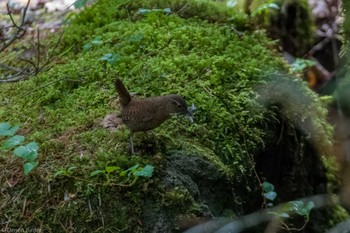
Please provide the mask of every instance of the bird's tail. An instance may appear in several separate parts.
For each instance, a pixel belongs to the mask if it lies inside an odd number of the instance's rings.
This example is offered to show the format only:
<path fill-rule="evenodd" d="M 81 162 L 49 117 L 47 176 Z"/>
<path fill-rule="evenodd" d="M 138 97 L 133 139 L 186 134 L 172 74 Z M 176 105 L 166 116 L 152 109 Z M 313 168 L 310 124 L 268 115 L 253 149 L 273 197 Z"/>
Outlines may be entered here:
<path fill-rule="evenodd" d="M 120 79 L 116 78 L 115 83 L 115 87 L 117 92 L 119 96 L 119 100 L 122 106 L 126 106 L 131 100 L 131 96 L 126 88 Z"/>

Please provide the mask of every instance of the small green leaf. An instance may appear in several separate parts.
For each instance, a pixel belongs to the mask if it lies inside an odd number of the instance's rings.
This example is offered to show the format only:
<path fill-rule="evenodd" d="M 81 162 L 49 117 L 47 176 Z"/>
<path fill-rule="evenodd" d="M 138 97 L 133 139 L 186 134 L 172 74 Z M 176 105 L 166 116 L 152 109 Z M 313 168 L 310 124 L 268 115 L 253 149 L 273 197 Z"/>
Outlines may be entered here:
<path fill-rule="evenodd" d="M 92 47 L 91 43 L 86 43 L 88 44 L 84 44 L 83 47 L 83 51 L 87 51 L 91 49 Z"/>
<path fill-rule="evenodd" d="M 66 172 L 64 170 L 60 170 L 54 173 L 54 177 L 56 177 L 64 174 Z"/>
<path fill-rule="evenodd" d="M 120 169 L 120 167 L 116 166 L 106 166 L 105 169 L 107 173 L 111 173 L 112 172 Z"/>
<path fill-rule="evenodd" d="M 85 6 L 86 6 L 86 4 L 88 0 L 76 0 L 74 3 L 74 7 L 77 9 L 81 8 Z"/>
<path fill-rule="evenodd" d="M 15 126 L 11 127 L 11 125 L 9 123 L 5 122 L 6 123 L 0 123 L 0 136 L 11 136 L 15 135 L 15 134 L 20 127 L 19 126 Z"/>
<path fill-rule="evenodd" d="M 306 205 L 301 201 L 291 201 L 287 204 L 291 212 L 294 212 L 298 214 L 299 215 L 304 216 L 308 216 L 310 211 L 314 206 L 314 203 L 310 202 Z"/>
<path fill-rule="evenodd" d="M 274 191 L 274 187 L 273 184 L 272 184 L 268 182 L 263 182 L 262 187 L 264 193 L 266 193 Z"/>
<path fill-rule="evenodd" d="M 83 51 L 85 52 L 89 50 L 93 47 L 95 47 L 103 44 L 102 37 L 100 36 L 96 36 L 93 40 L 83 45 Z"/>
<path fill-rule="evenodd" d="M 98 60 L 107 61 L 109 64 L 114 65 L 118 64 L 121 59 L 121 56 L 118 54 L 113 54 L 110 53 L 106 54 Z"/>
<path fill-rule="evenodd" d="M 316 65 L 316 61 L 306 59 L 298 58 L 290 65 L 290 70 L 294 73 L 296 73 L 304 71 L 307 67 L 311 67 L 315 65 Z"/>
<path fill-rule="evenodd" d="M 127 172 L 125 169 L 123 172 L 122 170 L 119 174 L 119 176 L 123 177 L 124 176 L 128 173 Z"/>
<path fill-rule="evenodd" d="M 24 174 L 26 175 L 30 174 L 28 173 L 30 172 L 38 166 L 38 162 L 36 161 L 31 161 L 33 162 L 28 162 L 24 163 L 23 167 L 24 169 Z"/>
<path fill-rule="evenodd" d="M 126 170 L 122 171 L 119 175 L 121 176 L 125 176 L 127 173 L 129 177 L 132 173 L 133 173 L 137 171 L 140 165 L 141 164 L 137 164 L 131 167 Z"/>
<path fill-rule="evenodd" d="M 91 178 L 92 176 L 96 176 L 96 175 L 101 173 L 105 173 L 105 170 L 96 170 L 90 174 Z"/>
<path fill-rule="evenodd" d="M 16 156 L 32 162 L 37 159 L 38 153 L 38 144 L 34 142 L 31 142 L 27 144 L 28 145 L 18 147 L 13 151 Z"/>
<path fill-rule="evenodd" d="M 0 135 L 6 135 L 5 132 L 10 129 L 11 125 L 9 123 L 5 122 L 4 123 L 0 123 Z"/>
<path fill-rule="evenodd" d="M 101 41 L 102 37 L 100 36 L 98 36 L 94 38 L 91 42 L 91 44 L 96 45 L 102 45 L 103 43 L 102 39 Z"/>
<path fill-rule="evenodd" d="M 141 177 L 139 176 L 150 178 L 148 177 L 152 177 L 154 169 L 154 167 L 150 165 L 146 165 L 145 167 L 140 170 L 133 173 L 136 176 Z"/>
<path fill-rule="evenodd" d="M 126 171 L 132 171 L 132 172 L 136 171 L 137 168 L 139 168 L 140 164 L 137 164 L 127 169 Z"/>
<path fill-rule="evenodd" d="M 24 142 L 25 137 L 21 135 L 15 135 L 8 139 L 4 142 L 3 141 L 2 148 L 5 149 L 6 149 L 14 147 Z"/>
<path fill-rule="evenodd" d="M 277 193 L 273 191 L 269 191 L 271 192 L 263 193 L 264 198 L 265 198 L 272 201 L 275 200 L 276 196 L 277 198 Z"/>
<path fill-rule="evenodd" d="M 106 60 L 107 61 L 112 58 L 113 54 L 110 53 L 106 54 L 98 60 L 103 60 L 101 61 Z"/>
<path fill-rule="evenodd" d="M 76 169 L 78 167 L 75 166 L 71 166 L 73 167 L 70 167 L 66 170 L 69 172 L 70 172 Z"/>

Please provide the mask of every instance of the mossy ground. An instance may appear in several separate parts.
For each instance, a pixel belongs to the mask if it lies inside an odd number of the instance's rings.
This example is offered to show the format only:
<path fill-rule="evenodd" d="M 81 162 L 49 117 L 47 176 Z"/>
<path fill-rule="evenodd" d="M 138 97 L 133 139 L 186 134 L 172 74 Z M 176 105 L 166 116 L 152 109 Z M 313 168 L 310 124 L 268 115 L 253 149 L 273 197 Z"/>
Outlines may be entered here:
<path fill-rule="evenodd" d="M 161 206 L 171 206 L 175 203 L 189 203 L 193 201 L 181 187 L 171 192 L 162 190 L 159 182 L 167 151 L 180 150 L 210 161 L 234 184 L 237 194 L 246 193 L 245 201 L 261 193 L 254 177 L 252 156 L 262 150 L 267 139 L 266 126 L 275 119 L 273 111 L 265 110 L 255 100 L 254 88 L 265 82 L 265 76 L 276 71 L 286 70 L 286 66 L 274 50 L 275 43 L 267 38 L 264 31 L 249 30 L 243 15 L 217 3 L 206 4 L 196 1 L 116 1 L 100 0 L 91 7 L 69 18 L 64 37 L 60 45 L 60 64 L 26 81 L 2 85 L 0 96 L 0 121 L 22 125 L 19 133 L 40 144 L 39 166 L 30 176 L 23 176 L 22 162 L 9 153 L 2 153 L 0 157 L 0 177 L 1 181 L 0 222 L 9 222 L 8 227 L 39 227 L 46 232 L 75 231 L 82 232 L 133 232 L 142 231 L 141 211 L 147 199 L 155 200 Z M 140 154 L 132 157 L 129 152 L 127 131 L 109 132 L 99 125 L 106 114 L 118 111 L 117 97 L 112 82 L 117 77 L 121 78 L 127 87 L 139 97 L 176 93 L 182 95 L 188 103 L 196 106 L 195 123 L 191 124 L 185 119 L 173 118 L 154 130 L 154 136 L 135 135 L 134 142 Z M 93 171 L 116 165 L 126 170 L 136 164 L 156 166 L 154 175 L 152 179 L 140 178 L 131 187 L 128 178 L 112 175 L 108 183 L 104 176 L 89 176 Z M 298 112 L 307 118 L 313 115 L 320 126 L 317 130 L 322 131 L 326 125 L 319 100 L 305 87 L 306 95 L 314 96 L 310 104 L 317 106 L 308 112 Z M 147 15 L 137 14 L 139 8 L 161 8 L 170 7 L 176 14 L 153 12 Z M 116 59 L 113 65 L 99 59 L 106 54 L 114 54 Z M 196 208 L 192 207 L 177 214 L 196 214 Z M 293 80 L 301 86 L 306 86 L 299 80 Z M 150 149 L 145 143 L 151 139 Z"/>

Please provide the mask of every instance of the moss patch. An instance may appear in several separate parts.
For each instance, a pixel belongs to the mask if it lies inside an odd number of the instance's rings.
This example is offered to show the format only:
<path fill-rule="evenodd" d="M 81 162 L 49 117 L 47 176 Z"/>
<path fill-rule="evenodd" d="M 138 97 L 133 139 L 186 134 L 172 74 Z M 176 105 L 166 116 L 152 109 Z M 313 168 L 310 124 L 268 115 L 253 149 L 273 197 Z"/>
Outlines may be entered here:
<path fill-rule="evenodd" d="M 217 216 L 227 212 L 243 213 L 245 209 L 241 204 L 261 194 L 253 171 L 254 167 L 252 156 L 263 150 L 269 136 L 264 125 L 276 117 L 274 112 L 263 108 L 256 100 L 255 87 L 267 82 L 265 77 L 277 70 L 286 70 L 286 65 L 277 55 L 274 49 L 275 43 L 267 38 L 264 31 L 249 31 L 245 25 L 245 17 L 218 3 L 195 1 L 114 1 L 100 0 L 90 8 L 70 17 L 61 49 L 66 53 L 61 59 L 61 64 L 24 82 L 1 85 L 0 102 L 0 120 L 22 125 L 21 133 L 40 144 L 39 168 L 27 178 L 22 175 L 21 162 L 8 153 L 0 157 L 0 174 L 1 180 L 0 219 L 5 222 L 10 220 L 9 227 L 39 226 L 46 232 L 69 231 L 74 229 L 80 232 L 92 231 L 131 232 L 141 231 L 143 227 L 141 212 L 152 200 L 151 208 L 156 211 L 170 206 L 191 204 L 185 215 L 204 216 L 201 199 L 195 198 L 181 185 L 166 191 L 161 181 L 169 151 L 184 151 L 186 155 L 197 156 L 211 164 L 231 190 L 235 190 L 230 210 L 220 208 L 214 212 Z M 173 118 L 154 130 L 155 137 L 135 135 L 134 142 L 143 154 L 130 157 L 128 149 L 128 135 L 126 131 L 108 132 L 99 125 L 106 113 L 117 112 L 116 94 L 112 84 L 115 77 L 121 78 L 128 88 L 140 97 L 176 93 L 182 95 L 188 103 L 196 105 L 195 123 L 191 124 L 185 119 Z M 131 186 L 127 177 L 121 177 L 112 172 L 108 183 L 104 176 L 89 176 L 93 171 L 111 166 L 118 166 L 125 170 L 136 164 L 156 166 L 154 175 L 152 179 L 140 178 Z M 323 134 L 325 126 L 324 115 L 314 110 L 322 107 L 313 95 L 309 102 L 314 107 L 309 112 L 297 111 L 302 117 L 307 118 L 311 115 L 322 125 L 318 130 Z M 166 14 L 156 11 L 146 15 L 137 13 L 139 8 L 161 9 L 169 7 L 177 14 Z M 115 57 L 112 65 L 98 59 L 109 53 Z M 306 95 L 311 93 L 300 80 L 286 77 L 301 86 Z M 233 28 L 244 30 L 240 35 Z M 329 140 L 327 131 L 326 136 L 320 140 Z M 150 140 L 150 148 L 144 145 Z M 176 218 L 169 213 L 168 218 Z"/>

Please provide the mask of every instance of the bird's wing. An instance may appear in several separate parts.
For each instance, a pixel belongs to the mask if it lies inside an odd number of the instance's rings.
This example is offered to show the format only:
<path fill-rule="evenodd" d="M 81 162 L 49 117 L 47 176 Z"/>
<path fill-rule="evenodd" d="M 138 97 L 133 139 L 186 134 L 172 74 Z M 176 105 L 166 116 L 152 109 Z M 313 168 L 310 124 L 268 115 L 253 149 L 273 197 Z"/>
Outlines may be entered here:
<path fill-rule="evenodd" d="M 144 112 L 143 116 L 140 118 L 140 121 L 145 122 L 151 121 L 154 117 L 152 113 L 150 112 Z"/>

